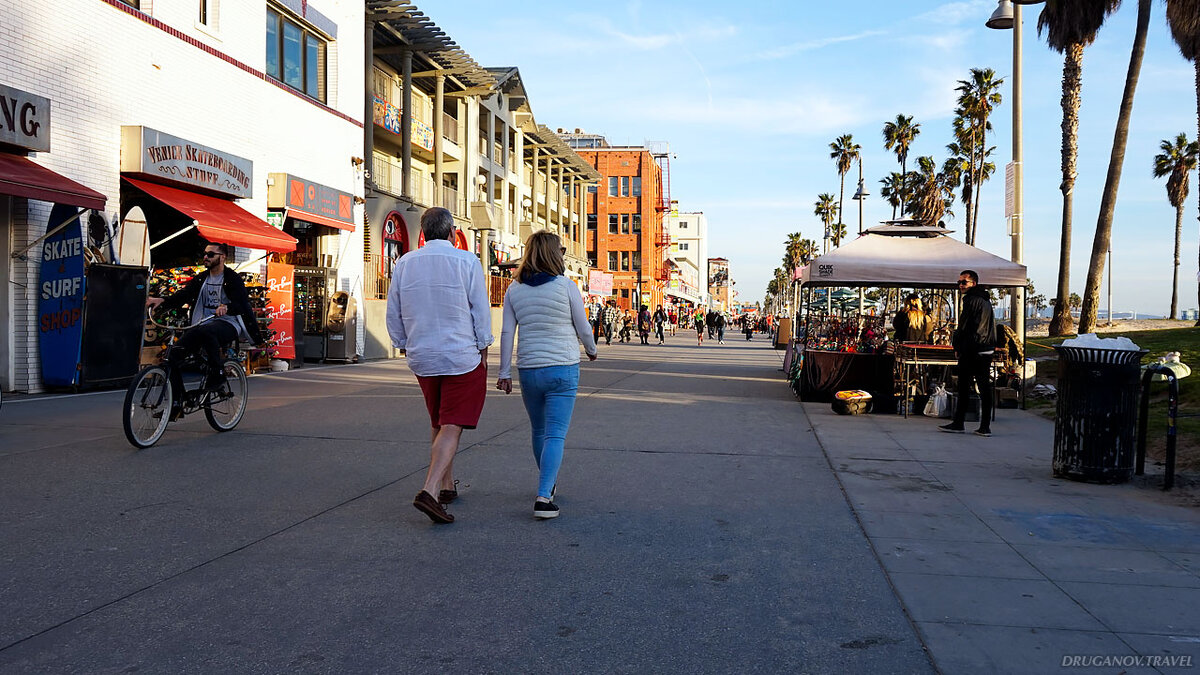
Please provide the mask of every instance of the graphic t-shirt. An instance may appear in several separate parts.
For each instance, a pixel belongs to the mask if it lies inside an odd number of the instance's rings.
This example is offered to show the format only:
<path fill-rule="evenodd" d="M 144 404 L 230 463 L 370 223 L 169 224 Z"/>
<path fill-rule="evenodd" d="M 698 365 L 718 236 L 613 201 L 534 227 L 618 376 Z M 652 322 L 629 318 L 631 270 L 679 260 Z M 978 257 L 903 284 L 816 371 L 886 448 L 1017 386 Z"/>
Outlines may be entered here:
<path fill-rule="evenodd" d="M 228 309 L 230 301 L 223 288 L 224 280 L 224 273 L 217 276 L 209 275 L 205 280 L 200 291 L 192 316 L 192 323 L 195 324 L 203 320 L 214 316 L 218 307 L 224 304 Z M 239 316 L 228 313 L 213 320 L 226 321 L 238 331 L 239 338 L 243 340 L 250 340 Z"/>

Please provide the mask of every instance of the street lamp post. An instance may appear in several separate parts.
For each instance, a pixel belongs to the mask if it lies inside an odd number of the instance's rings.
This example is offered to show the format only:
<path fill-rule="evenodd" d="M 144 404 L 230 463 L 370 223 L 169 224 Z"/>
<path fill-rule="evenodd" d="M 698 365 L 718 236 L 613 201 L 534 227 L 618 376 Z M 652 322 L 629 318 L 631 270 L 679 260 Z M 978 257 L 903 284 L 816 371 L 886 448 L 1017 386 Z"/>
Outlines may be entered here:
<path fill-rule="evenodd" d="M 862 177 L 862 163 L 860 158 L 859 163 L 859 177 L 857 190 L 851 199 L 858 202 L 859 216 L 859 234 L 862 235 L 863 231 L 863 204 L 866 198 L 869 194 L 866 189 Z M 865 289 L 860 287 L 858 293 L 858 309 L 860 316 L 863 312 L 865 303 Z"/>
<path fill-rule="evenodd" d="M 986 23 L 990 29 L 1013 29 L 1012 120 L 1013 208 L 1011 218 L 1011 258 L 1014 263 L 1023 264 L 1023 164 L 1022 79 L 1023 60 L 1022 39 L 1022 5 L 1039 4 L 1045 0 L 999 0 L 997 8 Z M 1023 310 L 1025 287 L 1016 287 L 1010 297 L 1010 314 L 1013 319 L 1013 331 L 1023 339 L 1025 333 L 1025 319 Z"/>

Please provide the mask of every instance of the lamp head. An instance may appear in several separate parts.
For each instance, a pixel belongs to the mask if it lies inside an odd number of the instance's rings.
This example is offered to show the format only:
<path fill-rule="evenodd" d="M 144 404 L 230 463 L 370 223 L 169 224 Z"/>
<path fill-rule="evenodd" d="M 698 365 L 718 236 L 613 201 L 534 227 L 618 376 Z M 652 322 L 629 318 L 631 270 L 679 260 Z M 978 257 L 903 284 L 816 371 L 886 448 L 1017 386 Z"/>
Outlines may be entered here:
<path fill-rule="evenodd" d="M 1014 12 L 1012 0 L 998 0 L 998 6 L 986 23 L 987 27 L 995 29 L 1012 29 L 1014 26 Z"/>

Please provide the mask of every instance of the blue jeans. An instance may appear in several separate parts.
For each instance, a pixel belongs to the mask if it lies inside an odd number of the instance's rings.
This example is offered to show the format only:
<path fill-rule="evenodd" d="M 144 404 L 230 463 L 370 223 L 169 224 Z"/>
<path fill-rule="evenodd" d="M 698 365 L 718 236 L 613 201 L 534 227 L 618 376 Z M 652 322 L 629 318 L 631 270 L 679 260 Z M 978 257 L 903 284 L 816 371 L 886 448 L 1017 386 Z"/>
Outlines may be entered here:
<path fill-rule="evenodd" d="M 571 419 L 579 381 L 579 364 L 519 369 L 519 378 L 522 398 L 531 423 L 533 452 L 540 474 L 537 496 L 549 498 L 561 465 L 565 441 Z"/>

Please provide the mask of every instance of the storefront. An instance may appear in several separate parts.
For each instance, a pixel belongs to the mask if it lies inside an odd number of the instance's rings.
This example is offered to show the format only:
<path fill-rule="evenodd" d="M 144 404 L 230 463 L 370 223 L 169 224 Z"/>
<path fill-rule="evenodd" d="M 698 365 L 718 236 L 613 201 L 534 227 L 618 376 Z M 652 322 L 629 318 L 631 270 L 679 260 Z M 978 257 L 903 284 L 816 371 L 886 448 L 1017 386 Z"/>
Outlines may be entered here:
<path fill-rule="evenodd" d="M 268 218 L 282 224 L 282 230 L 296 239 L 296 250 L 273 257 L 273 266 L 290 266 L 294 283 L 293 307 L 295 314 L 294 337 L 294 354 L 284 354 L 298 365 L 305 360 L 351 359 L 355 353 L 354 315 L 346 316 L 344 309 L 331 302 L 337 293 L 338 273 L 345 248 L 343 234 L 354 232 L 353 195 L 287 173 L 272 173 L 268 180 Z"/>
<path fill-rule="evenodd" d="M 0 331 L 0 389 L 11 390 L 19 383 L 24 390 L 43 378 L 36 372 L 35 355 L 50 347 L 55 353 L 61 349 L 70 357 L 78 357 L 82 342 L 85 257 L 90 254 L 85 226 L 97 221 L 103 229 L 105 196 L 49 169 L 25 155 L 51 152 L 51 100 L 0 84 L 0 234 Z M 26 345 L 16 337 L 31 326 L 36 327 L 38 344 Z M 74 378 L 76 358 L 70 358 L 70 372 L 64 375 Z M 53 205 L 48 211 L 37 202 Z M 43 279 L 42 269 L 50 270 Z"/>
<path fill-rule="evenodd" d="M 248 370 L 266 366 L 274 346 L 271 312 L 267 305 L 264 265 L 268 253 L 286 254 L 296 250 L 298 240 L 237 205 L 234 200 L 251 198 L 253 185 L 253 166 L 250 160 L 142 126 L 124 126 L 122 131 L 121 172 L 121 240 L 137 239 L 131 233 L 144 226 L 150 254 L 148 263 L 152 270 L 149 292 L 151 296 L 164 296 L 174 292 L 201 270 L 198 257 L 208 243 L 221 243 L 234 247 L 226 263 L 244 277 L 268 344 L 248 353 Z"/>

